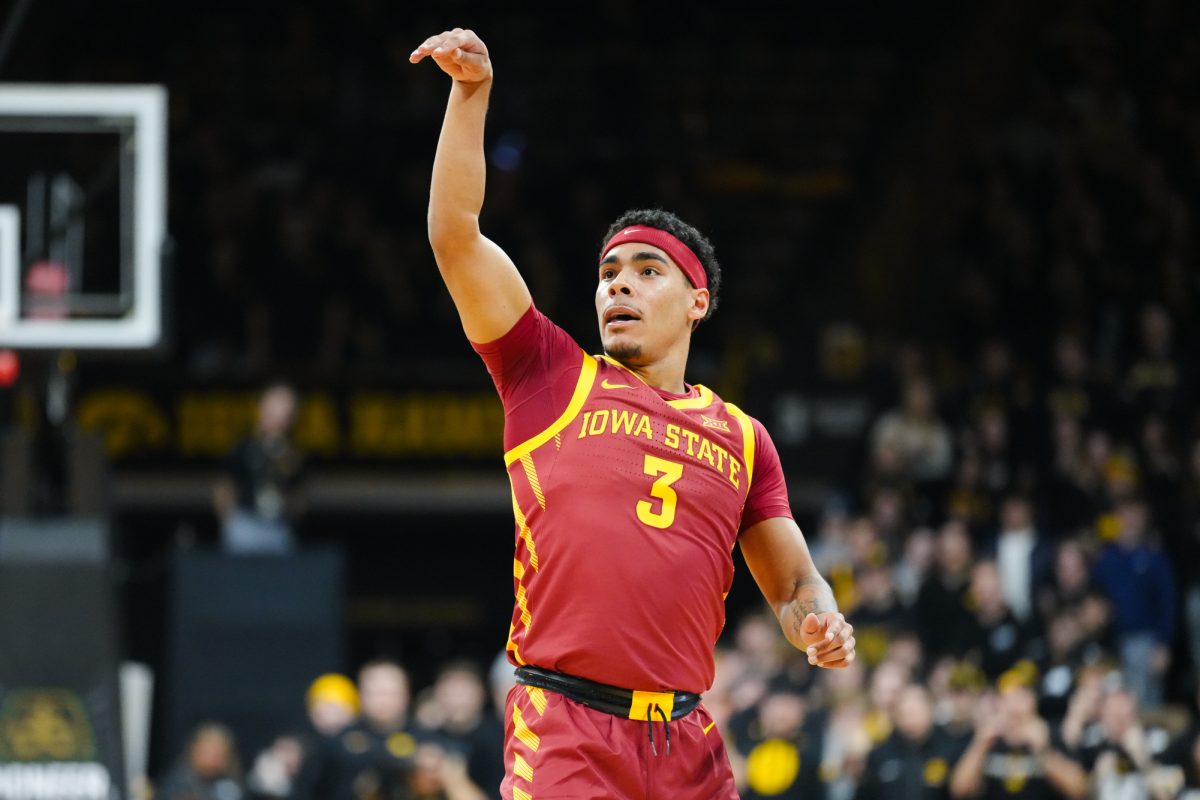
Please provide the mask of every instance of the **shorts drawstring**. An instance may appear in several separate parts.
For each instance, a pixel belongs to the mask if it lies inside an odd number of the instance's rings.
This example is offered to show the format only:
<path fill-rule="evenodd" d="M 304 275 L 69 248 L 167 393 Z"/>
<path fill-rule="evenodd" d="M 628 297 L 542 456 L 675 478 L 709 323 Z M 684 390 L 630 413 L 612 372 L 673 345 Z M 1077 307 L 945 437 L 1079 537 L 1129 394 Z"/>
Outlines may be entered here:
<path fill-rule="evenodd" d="M 648 727 L 648 738 L 650 742 L 653 754 L 657 756 L 658 752 L 654 735 L 654 731 L 653 727 L 654 723 L 651 713 L 651 705 L 658 714 L 664 724 L 665 736 L 665 750 L 667 755 L 670 755 L 670 721 L 661 706 L 656 703 L 646 705 L 646 719 Z"/>

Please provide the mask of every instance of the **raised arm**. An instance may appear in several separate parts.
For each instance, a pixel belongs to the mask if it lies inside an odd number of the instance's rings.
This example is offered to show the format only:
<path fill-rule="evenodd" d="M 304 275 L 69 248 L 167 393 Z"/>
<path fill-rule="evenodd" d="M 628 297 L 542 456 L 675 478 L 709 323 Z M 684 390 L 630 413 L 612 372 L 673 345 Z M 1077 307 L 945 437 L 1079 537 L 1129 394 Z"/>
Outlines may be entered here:
<path fill-rule="evenodd" d="M 765 598 L 775 612 L 785 636 L 792 645 L 806 652 L 810 664 L 830 668 L 844 668 L 854 660 L 855 642 L 852 627 L 839 612 L 829 585 L 817 570 L 798 525 L 789 517 L 773 517 L 761 521 L 744 530 L 740 537 L 742 553 L 748 567 Z"/>
<path fill-rule="evenodd" d="M 480 233 L 479 218 L 485 194 L 486 170 L 484 130 L 493 72 L 487 48 L 474 32 L 457 28 L 428 38 L 409 57 L 413 64 L 430 57 L 453 81 L 433 165 L 428 216 L 428 234 L 439 269 L 456 307 L 468 339 L 482 344 L 500 338 L 520 319 L 533 301 L 518 270 L 501 248 Z"/>
<path fill-rule="evenodd" d="M 948 786 L 949 796 L 955 800 L 963 800 L 979 795 L 984 787 L 984 770 L 987 757 L 991 747 L 999 737 L 1002 724 L 997 717 L 977 723 L 971 743 L 960 756 L 953 768 Z"/>

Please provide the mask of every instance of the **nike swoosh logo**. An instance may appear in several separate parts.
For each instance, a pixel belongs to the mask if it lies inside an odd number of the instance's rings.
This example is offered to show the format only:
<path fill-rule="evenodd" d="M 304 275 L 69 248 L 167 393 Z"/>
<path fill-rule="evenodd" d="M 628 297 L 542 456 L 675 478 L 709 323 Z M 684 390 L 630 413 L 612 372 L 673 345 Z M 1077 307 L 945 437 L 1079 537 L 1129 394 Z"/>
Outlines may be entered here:
<path fill-rule="evenodd" d="M 633 388 L 629 385 L 621 384 L 614 384 L 610 383 L 607 379 L 603 379 L 601 384 L 602 388 L 607 389 L 612 389 Z"/>

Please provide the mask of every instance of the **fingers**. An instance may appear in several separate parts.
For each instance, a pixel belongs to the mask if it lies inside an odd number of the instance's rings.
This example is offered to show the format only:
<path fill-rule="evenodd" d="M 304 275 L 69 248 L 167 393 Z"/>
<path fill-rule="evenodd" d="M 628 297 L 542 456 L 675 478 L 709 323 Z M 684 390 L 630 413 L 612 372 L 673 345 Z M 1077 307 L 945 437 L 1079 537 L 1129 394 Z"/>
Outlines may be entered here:
<path fill-rule="evenodd" d="M 457 39 L 464 31 L 460 28 L 455 28 L 429 37 L 410 54 L 410 62 L 416 63 L 428 56 L 434 57 L 445 56 L 448 50 L 452 52 L 461 47 Z"/>
<path fill-rule="evenodd" d="M 486 60 L 486 49 L 480 39 L 473 31 L 457 28 L 429 37 L 410 54 L 410 63 L 417 63 L 427 57 L 431 57 L 440 64 L 466 61 L 479 64 Z"/>
<path fill-rule="evenodd" d="M 828 669 L 843 669 L 849 667 L 854 660 L 852 656 L 840 659 L 833 661 L 819 663 L 817 666 Z"/>
<path fill-rule="evenodd" d="M 855 638 L 851 636 L 843 642 L 839 642 L 837 645 L 815 655 L 809 655 L 809 664 L 825 668 L 831 664 L 844 661 L 848 663 L 854 659 L 856 643 Z"/>
<path fill-rule="evenodd" d="M 825 633 L 824 644 L 830 645 L 845 641 L 850 636 L 851 627 L 846 621 L 843 615 L 839 613 L 827 615 L 826 622 L 827 625 Z"/>
<path fill-rule="evenodd" d="M 823 612 L 819 614 L 810 614 L 805 618 L 802 633 L 807 646 L 806 650 L 811 654 L 815 647 L 818 654 L 845 641 L 852 631 L 852 627 L 845 620 L 844 616 L 837 612 Z"/>
<path fill-rule="evenodd" d="M 812 643 L 806 649 L 809 663 L 818 666 L 826 666 L 844 661 L 848 664 L 854 659 L 856 641 L 853 636 L 853 626 L 847 622 L 842 614 L 834 612 L 821 615 L 820 623 L 824 626 L 824 633 L 819 640 Z M 805 634 L 810 633 L 808 624 L 809 620 L 805 619 Z M 819 630 L 814 633 L 820 634 Z"/>
<path fill-rule="evenodd" d="M 483 54 L 472 52 L 463 48 L 459 48 L 455 51 L 454 58 L 456 62 L 464 65 L 481 67 L 487 62 L 487 56 Z"/>

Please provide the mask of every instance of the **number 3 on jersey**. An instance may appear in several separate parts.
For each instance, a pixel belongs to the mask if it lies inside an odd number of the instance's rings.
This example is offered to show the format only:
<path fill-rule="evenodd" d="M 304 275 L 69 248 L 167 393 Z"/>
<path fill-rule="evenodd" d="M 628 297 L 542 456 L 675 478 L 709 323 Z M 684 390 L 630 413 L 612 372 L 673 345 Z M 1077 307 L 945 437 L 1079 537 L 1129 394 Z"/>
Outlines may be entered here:
<path fill-rule="evenodd" d="M 641 500 L 636 505 L 638 519 L 651 527 L 663 529 L 668 528 L 674 521 L 678 498 L 675 490 L 670 487 L 681 478 L 684 465 L 647 454 L 644 459 L 644 473 L 649 476 L 656 477 L 650 489 L 650 496 L 661 501 L 660 511 L 655 512 L 651 501 Z"/>

